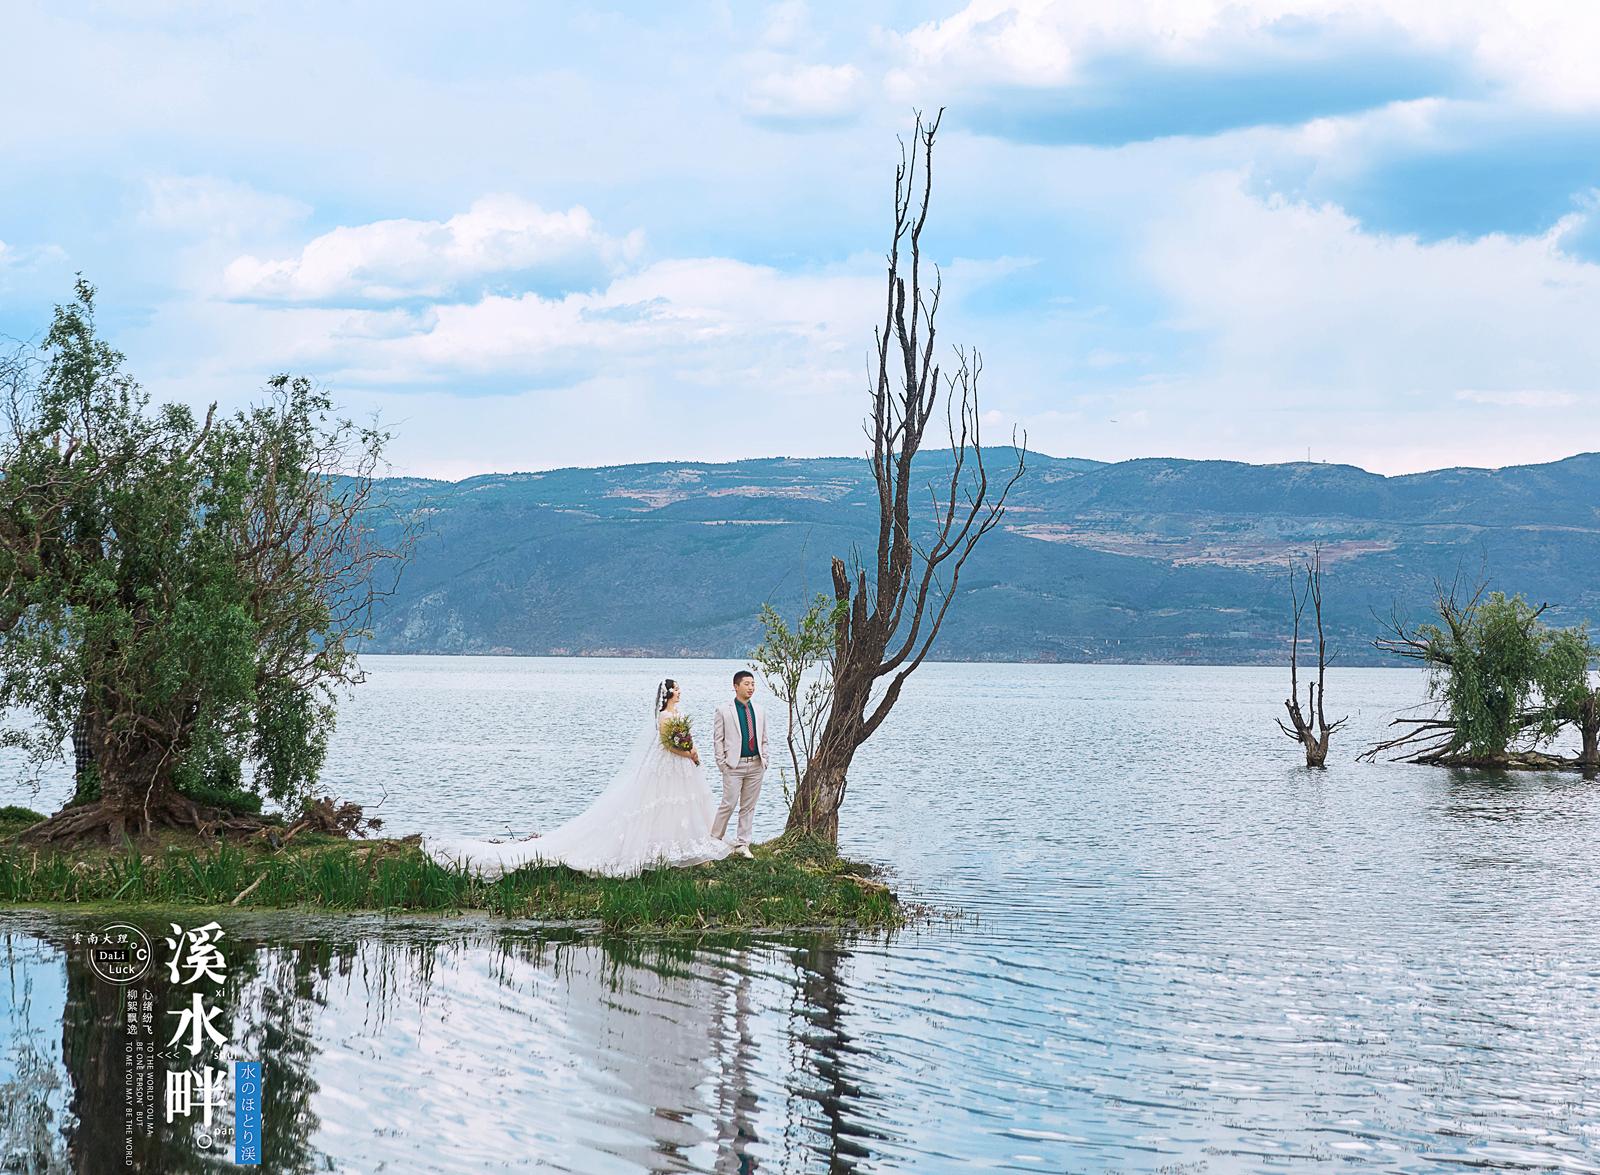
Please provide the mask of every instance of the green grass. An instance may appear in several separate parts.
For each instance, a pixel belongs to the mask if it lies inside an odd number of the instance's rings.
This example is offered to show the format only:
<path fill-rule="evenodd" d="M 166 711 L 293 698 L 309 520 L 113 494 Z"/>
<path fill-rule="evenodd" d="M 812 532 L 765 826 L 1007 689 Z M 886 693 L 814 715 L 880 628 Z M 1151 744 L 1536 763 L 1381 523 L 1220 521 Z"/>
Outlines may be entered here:
<path fill-rule="evenodd" d="M 27 823 L 0 824 L 0 905 L 103 904 L 173 906 L 225 906 L 254 884 L 239 908 L 412 911 L 478 911 L 550 921 L 597 921 L 607 930 L 724 928 L 755 929 L 852 926 L 884 929 L 902 925 L 905 913 L 893 892 L 870 876 L 870 868 L 841 858 L 826 844 L 776 841 L 754 847 L 755 859 L 732 858 L 704 867 L 653 870 L 632 879 L 594 878 L 563 867 L 524 868 L 492 881 L 456 867 L 442 866 L 404 839 L 352 841 L 304 834 L 278 852 L 249 841 L 185 846 L 177 836 L 155 849 L 41 851 L 14 843 L 14 834 Z"/>

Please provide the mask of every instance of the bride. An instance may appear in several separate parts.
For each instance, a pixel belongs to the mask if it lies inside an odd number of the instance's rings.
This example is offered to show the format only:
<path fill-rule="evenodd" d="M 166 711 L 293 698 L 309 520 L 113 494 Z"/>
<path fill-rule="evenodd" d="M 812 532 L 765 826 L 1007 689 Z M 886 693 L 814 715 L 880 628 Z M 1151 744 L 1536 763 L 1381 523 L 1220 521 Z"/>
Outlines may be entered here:
<path fill-rule="evenodd" d="M 715 807 L 695 750 L 682 751 L 665 745 L 661 729 L 668 720 L 681 717 L 678 705 L 682 691 L 670 677 L 657 688 L 653 717 L 645 720 L 624 764 L 584 811 L 546 834 L 517 840 L 424 835 L 421 848 L 441 864 L 477 869 L 490 880 L 524 865 L 566 865 L 583 873 L 628 878 L 654 867 L 695 865 L 724 858 L 732 851 L 729 844 L 709 834 Z"/>

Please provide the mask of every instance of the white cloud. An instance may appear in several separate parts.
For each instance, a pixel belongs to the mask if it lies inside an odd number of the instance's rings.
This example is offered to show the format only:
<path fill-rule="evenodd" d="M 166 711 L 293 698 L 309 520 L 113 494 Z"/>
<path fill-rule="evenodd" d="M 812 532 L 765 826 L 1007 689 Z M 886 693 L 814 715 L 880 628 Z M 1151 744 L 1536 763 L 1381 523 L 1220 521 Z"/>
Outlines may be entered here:
<path fill-rule="evenodd" d="M 864 76 L 855 65 L 811 64 L 773 70 L 751 82 L 746 94 L 747 109 L 752 115 L 770 120 L 799 122 L 841 119 L 853 114 L 861 102 L 864 91 Z"/>
<path fill-rule="evenodd" d="M 1074 18 L 1090 22 L 1116 17 L 1124 6 L 1084 5 L 1062 10 L 1048 4 L 1005 2 L 1001 0 L 977 0 L 948 18 L 919 25 L 898 39 L 905 58 L 905 68 L 890 75 L 891 92 L 903 92 L 917 87 L 917 82 L 962 76 L 972 85 L 999 81 L 1022 85 L 1059 85 L 1070 79 L 1074 62 L 1073 30 L 1068 26 Z"/>
<path fill-rule="evenodd" d="M 419 381 L 530 380 L 570 384 L 591 376 L 633 374 L 647 385 L 659 376 L 690 379 L 704 388 L 756 381 L 765 391 L 831 384 L 856 365 L 843 362 L 847 352 L 864 352 L 879 280 L 865 274 L 795 275 L 723 258 L 665 260 L 611 282 L 604 290 L 549 297 L 532 292 L 486 296 L 473 302 L 441 303 L 417 315 L 367 311 L 327 312 L 307 321 L 321 326 L 325 361 L 340 362 L 340 378 L 367 383 L 413 384 Z"/>
<path fill-rule="evenodd" d="M 1488 391 L 1463 390 L 1456 393 L 1456 398 L 1464 401 L 1498 406 L 1532 408 L 1553 408 L 1570 407 L 1579 403 L 1582 397 L 1572 392 L 1544 390 L 1522 390 Z"/>
<path fill-rule="evenodd" d="M 1462 202 L 1456 169 L 1426 163 L 1526 133 L 1581 146 L 1593 121 L 1539 113 L 1600 105 L 1598 10 L 1464 0 L 1002 4 L 986 0 L 910 29 L 932 12 L 781 4 L 748 16 L 729 10 L 695 28 L 614 14 L 464 27 L 447 36 L 403 4 L 378 38 L 361 12 L 318 11 L 315 24 L 246 6 L 201 22 L 89 22 L 25 4 L 12 24 L 32 49 L 0 83 L 0 99 L 28 97 L 39 116 L 0 126 L 17 198 L 0 261 L 0 310 L 25 334 L 81 267 L 96 281 L 140 376 L 206 401 L 288 366 L 328 380 L 338 394 L 411 413 L 413 468 L 530 467 L 567 460 L 858 451 L 858 395 L 883 289 L 879 254 L 820 270 L 822 260 L 881 245 L 897 133 L 908 131 L 909 93 L 950 101 L 929 238 L 942 256 L 1038 255 L 1035 267 L 990 298 L 958 301 L 1006 259 L 948 266 L 943 341 L 974 342 L 985 352 L 985 409 L 1033 423 L 1035 443 L 1058 453 L 1304 459 L 1306 450 L 1387 470 L 1562 456 L 1600 423 L 1593 256 L 1600 256 L 1600 211 L 1558 190 L 1595 182 L 1585 170 L 1521 166 L 1516 191 L 1544 193 L 1539 218 L 1577 207 L 1561 234 L 1433 245 L 1365 232 L 1336 206 L 1258 199 L 1269 182 L 1405 226 Z M 1480 94 L 1386 104 L 1357 114 L 1098 149 L 970 134 L 979 107 L 1051 110 L 1056 96 L 1006 94 L 1005 87 L 1087 84 L 1082 101 L 1152 94 L 1167 61 L 1177 78 L 1226 81 L 1274 52 L 1333 62 L 1379 27 L 1396 51 L 1487 81 Z M 868 124 L 801 151 L 785 130 L 857 117 Z M 1369 180 L 1398 185 L 1423 214 L 1407 220 L 1371 199 Z M 520 192 L 556 211 L 510 197 L 510 212 L 472 203 L 485 192 Z M 1480 219 L 1429 226 L 1440 233 L 1515 222 L 1495 209 Z M 722 404 L 734 393 L 758 414 L 733 430 Z M 126 196 L 153 159 L 185 175 L 158 177 Z M 644 223 L 658 249 L 649 257 L 621 230 Z M 1221 168 L 1247 170 L 1249 181 L 1192 180 Z M 883 95 L 885 69 L 911 89 Z M 39 241 L 71 241 L 71 263 Z M 1265 92 L 1264 117 L 1284 105 Z"/>
<path fill-rule="evenodd" d="M 782 0 L 768 9 L 763 41 L 774 48 L 782 49 L 793 45 L 807 29 L 810 17 L 808 5 L 802 0 Z"/>
<path fill-rule="evenodd" d="M 1176 306 L 1175 326 L 1206 333 L 1214 365 L 1241 385 L 1277 389 L 1287 395 L 1312 386 L 1358 396 L 1452 395 L 1460 388 L 1490 391 L 1589 386 L 1600 372 L 1600 340 L 1586 326 L 1600 316 L 1600 268 L 1561 252 L 1559 230 L 1525 238 L 1499 234 L 1425 244 L 1410 236 L 1369 233 L 1339 207 L 1251 196 L 1240 174 L 1219 174 L 1195 180 L 1169 214 L 1153 224 L 1143 252 L 1148 269 Z"/>
<path fill-rule="evenodd" d="M 415 308 L 225 301 L 178 307 L 152 324 L 130 350 L 175 353 L 173 339 L 222 339 L 227 350 L 167 372 L 150 372 L 161 391 L 203 401 L 219 386 L 249 390 L 271 371 L 311 372 L 334 390 L 347 413 L 382 407 L 386 418 L 399 421 L 394 459 L 401 470 L 419 473 L 481 471 L 648 458 L 654 453 L 727 459 L 759 453 L 830 454 L 857 450 L 873 327 L 882 317 L 883 257 L 864 252 L 830 267 L 797 272 L 720 257 L 666 259 L 614 277 L 601 289 L 560 294 L 494 293 Z M 1024 259 L 952 261 L 941 316 L 958 327 L 963 296 L 1028 264 Z"/>
<path fill-rule="evenodd" d="M 67 261 L 67 254 L 61 247 L 51 244 L 19 247 L 0 240 L 0 288 L 9 288 L 14 279 L 37 277 L 43 273 L 56 271 Z"/>
<path fill-rule="evenodd" d="M 1600 109 L 1600 74 L 1593 65 L 1600 52 L 1600 7 L 1583 3 L 1540 5 L 1517 2 L 1485 3 L 1467 5 L 1461 15 L 1472 28 L 1473 56 L 1480 65 L 1511 88 L 1513 97 L 1553 110 L 1578 111 Z M 1409 15 L 1409 22 L 1426 31 L 1459 19 L 1450 6 L 1436 1 Z M 1425 13 L 1428 25 L 1421 25 Z"/>
<path fill-rule="evenodd" d="M 145 227 L 197 236 L 208 235 L 236 238 L 274 233 L 305 221 L 313 209 L 300 200 L 256 190 L 247 184 L 211 176 L 160 175 L 145 179 L 145 202 L 138 215 L 138 222 Z"/>
<path fill-rule="evenodd" d="M 589 283 L 596 277 L 613 272 L 637 256 L 644 242 L 638 231 L 618 240 L 601 232 L 586 209 L 577 205 L 565 212 L 553 212 L 513 195 L 494 195 L 475 200 L 469 210 L 442 221 L 395 219 L 337 228 L 310 241 L 295 257 L 273 260 L 241 255 L 228 266 L 223 281 L 230 296 L 265 300 L 310 301 L 349 298 L 376 301 L 445 296 L 464 283 L 498 274 L 523 273 Z"/>
<path fill-rule="evenodd" d="M 1043 450 L 1113 459 L 1151 455 L 1277 461 L 1327 458 L 1390 474 L 1469 463 L 1492 466 L 1566 457 L 1600 426 L 1600 341 L 1588 327 L 1600 313 L 1600 267 L 1563 253 L 1558 229 L 1532 236 L 1493 235 L 1425 243 L 1411 236 L 1367 232 L 1338 206 L 1254 196 L 1240 172 L 1206 175 L 1171 191 L 1166 209 L 1152 213 L 1138 263 L 1168 307 L 1165 319 L 1150 326 L 1151 337 L 1171 340 L 1152 368 L 1097 385 L 1114 398 L 1069 426 L 1047 418 L 1050 396 L 1017 406 L 1035 441 Z M 1071 382 L 1059 385 L 1054 399 L 1071 401 Z"/>
<path fill-rule="evenodd" d="M 411 308 L 357 308 L 221 301 L 173 308 L 133 341 L 131 351 L 171 352 L 173 338 L 224 339 L 227 351 L 150 374 L 153 388 L 203 403 L 220 386 L 248 391 L 273 371 L 310 372 L 334 390 L 344 412 L 361 414 L 374 407 L 398 427 L 393 457 L 399 470 L 423 474 L 477 472 L 649 458 L 652 453 L 725 459 L 774 452 L 816 455 L 856 449 L 872 324 L 882 311 L 881 259 L 865 254 L 831 270 L 798 274 L 721 258 L 666 260 L 615 278 L 602 290 L 550 296 L 529 292 Z"/>
<path fill-rule="evenodd" d="M 920 25 L 896 37 L 901 62 L 888 78 L 890 93 L 905 99 L 934 93 L 942 99 L 961 89 L 994 85 L 1061 86 L 1082 79 L 1084 66 L 1098 57 L 1139 53 L 1194 63 L 1224 61 L 1232 54 L 1257 50 L 1274 38 L 1278 46 L 1317 51 L 1317 42 L 1283 34 L 1318 25 L 1341 37 L 1372 39 L 1462 58 L 1514 100 L 1554 109 L 1600 108 L 1600 74 L 1592 66 L 1600 50 L 1600 7 L 1578 4 L 1534 5 L 1512 0 L 1322 0 L 1129 0 L 1116 4 L 1088 4 L 1062 0 L 974 0 L 954 15 Z"/>

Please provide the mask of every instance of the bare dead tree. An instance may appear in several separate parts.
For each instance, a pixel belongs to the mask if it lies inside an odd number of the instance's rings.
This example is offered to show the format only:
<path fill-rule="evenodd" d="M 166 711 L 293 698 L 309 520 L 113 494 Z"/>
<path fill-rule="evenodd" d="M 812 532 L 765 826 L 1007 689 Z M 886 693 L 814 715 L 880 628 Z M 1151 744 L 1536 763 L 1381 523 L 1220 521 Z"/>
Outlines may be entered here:
<path fill-rule="evenodd" d="M 1305 587 L 1301 590 L 1294 564 L 1290 562 L 1289 579 L 1293 612 L 1293 633 L 1291 645 L 1291 692 L 1285 704 L 1292 727 L 1277 719 L 1278 728 L 1303 746 L 1307 767 L 1324 768 L 1331 734 L 1348 722 L 1347 717 L 1329 723 L 1325 714 L 1325 671 L 1328 658 L 1322 618 L 1322 571 L 1320 544 L 1315 544 L 1311 559 L 1305 564 Z M 1315 681 L 1308 681 L 1305 705 L 1300 700 L 1298 678 L 1298 653 L 1302 620 L 1308 604 L 1312 610 L 1316 628 L 1317 650 L 1317 673 Z"/>
<path fill-rule="evenodd" d="M 1481 577 L 1472 586 L 1470 594 L 1463 602 L 1460 571 L 1447 587 L 1437 579 L 1434 586 L 1436 611 L 1450 640 L 1441 640 L 1438 627 L 1409 625 L 1400 616 L 1397 608 L 1391 608 L 1390 616 L 1381 622 L 1385 633 L 1373 641 L 1374 648 L 1406 659 L 1447 668 L 1454 662 L 1454 650 L 1464 645 L 1469 628 L 1488 590 L 1488 577 Z M 1547 608 L 1542 603 L 1534 614 L 1535 619 Z"/>
<path fill-rule="evenodd" d="M 831 561 L 834 596 L 841 606 L 834 634 L 832 704 L 791 806 L 785 834 L 822 837 L 834 843 L 854 752 L 877 730 L 899 698 L 906 679 L 926 658 L 956 593 L 961 571 L 976 545 L 1003 517 L 1006 498 L 1025 468 L 1025 441 L 1013 437 L 1014 467 L 992 486 L 980 435 L 978 381 L 983 366 L 978 352 L 955 347 L 955 372 L 944 374 L 934 357 L 936 317 L 942 284 L 936 265 L 930 289 L 923 288 L 922 236 L 930 206 L 933 146 L 943 110 L 929 123 L 918 113 L 909 161 L 903 148 L 895 179 L 894 228 L 888 263 L 885 317 L 875 332 L 875 367 L 870 380 L 871 413 L 865 424 L 879 509 L 875 559 L 870 569 L 854 554 L 849 565 L 837 556 Z M 929 511 L 912 510 L 913 494 L 920 496 L 913 464 L 942 394 L 952 463 L 941 490 L 928 485 Z"/>

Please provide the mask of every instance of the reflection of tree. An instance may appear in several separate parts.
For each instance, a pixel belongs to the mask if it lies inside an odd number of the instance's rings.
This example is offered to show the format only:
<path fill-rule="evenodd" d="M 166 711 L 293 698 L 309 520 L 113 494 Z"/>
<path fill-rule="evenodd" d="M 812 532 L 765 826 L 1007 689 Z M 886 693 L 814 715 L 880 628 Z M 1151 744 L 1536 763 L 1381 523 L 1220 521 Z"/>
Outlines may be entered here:
<path fill-rule="evenodd" d="M 1442 770 L 1445 784 L 1442 803 L 1437 811 L 1450 821 L 1471 820 L 1493 822 L 1515 822 L 1531 819 L 1543 821 L 1559 814 L 1559 810 L 1553 811 L 1548 803 L 1549 792 L 1543 785 L 1531 783 L 1512 771 L 1488 768 L 1469 768 L 1453 767 Z"/>
<path fill-rule="evenodd" d="M 185 1156 L 166 1146 L 160 1116 L 155 1134 L 147 1137 L 140 1129 L 125 1137 L 125 1079 L 129 1066 L 125 1056 L 127 988 L 101 980 L 91 969 L 83 945 L 70 941 L 73 930 L 88 934 L 100 925 L 88 922 L 62 925 L 66 986 L 62 1031 L 62 1056 L 73 1088 L 69 1106 L 76 1118 L 66 1131 L 73 1171 L 92 1175 L 126 1169 L 125 1147 L 131 1148 L 133 1171 L 188 1171 L 200 1168 L 179 1163 Z M 157 1036 L 140 1038 L 153 1041 L 150 1049 L 161 1049 L 162 1010 L 178 1001 L 164 968 L 155 966 L 135 985 L 153 992 Z M 165 1089 L 165 1065 L 156 1059 L 151 1073 L 157 1090 Z M 160 930 L 141 920 L 140 926 L 158 947 Z M 156 1105 L 158 1114 L 162 1104 L 158 1092 Z"/>
<path fill-rule="evenodd" d="M 317 1055 L 312 1029 L 313 1011 L 326 1006 L 326 988 L 330 969 L 348 959 L 348 951 L 336 951 L 325 941 L 284 947 L 256 946 L 242 970 L 234 956 L 247 954 L 236 941 L 229 969 L 230 988 L 236 969 L 249 978 L 230 993 L 225 1006 L 235 1011 L 231 1037 L 238 1059 L 261 1061 L 262 1171 L 298 1171 L 314 1169 L 314 1150 L 309 1141 L 320 1123 L 310 1105 L 318 1086 L 312 1075 Z M 248 988 L 249 994 L 239 999 L 238 992 Z M 229 1089 L 233 1089 L 230 1064 Z"/>
<path fill-rule="evenodd" d="M 421 1015 L 440 994 L 453 1001 L 454 979 L 436 991 L 435 979 L 456 946 L 470 951 L 469 979 L 520 989 L 531 967 L 565 987 L 559 1053 L 579 1064 L 580 1082 L 607 1095 L 563 1109 L 504 1101 L 507 1113 L 533 1109 L 573 1123 L 591 1117 L 612 1139 L 605 1152 L 648 1170 L 700 1169 L 716 1146 L 715 1171 L 865 1170 L 888 1138 L 870 1127 L 871 1096 L 861 1088 L 868 1065 L 849 1029 L 846 989 L 849 953 L 827 935 L 786 940 L 782 945 L 739 939 L 706 942 L 600 939 L 575 931 L 419 926 L 381 930 L 361 921 L 281 919 L 223 915 L 226 980 L 221 986 L 201 980 L 209 1004 L 224 1007 L 229 1049 L 206 1048 L 199 1059 L 227 1069 L 230 1094 L 232 1058 L 258 1059 L 263 1063 L 264 1171 L 328 1170 L 334 1161 L 314 1144 L 324 1128 L 313 1112 L 317 1075 L 330 1071 L 313 1031 L 328 1010 L 365 1012 L 367 1032 L 382 1034 L 385 1020 Z M 70 932 L 100 925 L 75 920 L 42 931 L 67 953 L 62 1046 L 68 1089 L 51 1099 L 57 1115 L 45 1134 L 66 1135 L 72 1172 L 129 1171 L 123 1164 L 124 991 L 93 976 L 83 950 L 70 944 Z M 191 1174 L 232 1169 L 232 1148 L 200 1155 L 192 1142 L 199 1111 L 169 1127 L 164 1122 L 165 1071 L 156 1063 L 156 1137 L 134 1137 L 135 1170 Z M 195 986 L 172 983 L 166 970 L 165 916 L 153 912 L 136 920 L 156 945 L 156 965 L 142 984 L 154 993 L 158 1029 L 150 1039 L 162 1050 L 178 1021 L 164 1012 L 186 1006 Z M 202 913 L 173 914 L 186 930 L 208 920 Z M 581 1127 L 562 1144 L 590 1148 Z M 37 1105 L 50 1094 L 31 1088 L 19 1095 Z M 231 1096 L 212 1121 L 231 1124 Z M 791 1062 L 785 1075 L 778 1051 L 786 1039 Z M 614 1097 L 614 1077 L 629 1091 L 624 1102 Z M 35 1166 L 27 1175 L 55 1175 L 48 1166 Z M 353 994 L 334 987 L 354 975 Z M 67 1095 L 76 1123 L 60 1109 Z M 189 1058 L 180 1042 L 178 1066 Z"/>
<path fill-rule="evenodd" d="M 850 956 L 831 935 L 818 934 L 797 944 L 790 954 L 797 970 L 792 1035 L 796 1058 L 789 1082 L 790 1105 L 786 1117 L 785 1141 L 786 1163 L 797 1133 L 804 1134 L 811 1149 L 826 1162 L 829 1172 L 850 1172 L 865 1166 L 872 1153 L 866 1143 L 886 1140 L 886 1136 L 866 1125 L 859 1115 L 859 1106 L 870 1097 L 852 1076 L 853 1062 L 865 1051 L 853 1042 L 845 1023 L 846 998 L 840 967 Z"/>
<path fill-rule="evenodd" d="M 0 1162 L 6 1170 L 28 1175 L 57 1175 L 70 1169 L 61 1130 L 54 1126 L 55 1111 L 52 1105 L 61 1083 L 55 1062 L 39 1048 L 31 1021 L 32 999 L 32 970 L 22 967 L 22 991 L 17 991 L 18 966 L 13 950 L 15 938 L 6 935 L 6 969 L 9 989 L 3 1002 L 10 1010 L 7 1021 L 0 1030 L 12 1043 L 5 1063 L 14 1075 L 11 1081 L 0 1083 Z"/>
<path fill-rule="evenodd" d="M 232 1057 L 263 1061 L 263 1170 L 296 1171 L 313 1169 L 309 1138 L 317 1125 L 309 1109 L 313 1056 L 309 1025 L 319 975 L 325 981 L 328 953 L 267 947 L 249 939 L 236 939 L 226 919 L 218 946 L 226 960 L 225 982 L 172 983 L 166 963 L 169 953 L 162 940 L 171 927 L 150 917 L 131 919 L 151 938 L 155 965 L 134 987 L 152 991 L 155 1016 L 153 1049 L 165 1050 L 179 1019 L 165 1013 L 188 1006 L 196 989 L 232 1019 L 227 1049 L 209 1043 L 188 1067 L 206 1064 L 225 1070 L 226 1102 L 213 1108 L 212 1127 L 232 1123 Z M 70 1105 L 78 1120 L 68 1135 L 73 1171 L 94 1175 L 125 1169 L 125 1097 L 126 989 L 96 977 L 81 946 L 70 941 L 74 928 L 86 933 L 99 924 L 62 925 L 67 987 L 63 1025 L 63 1057 L 74 1089 Z M 155 1131 L 150 1137 L 136 1129 L 132 1136 L 133 1170 L 185 1175 L 232 1168 L 232 1146 L 202 1154 L 193 1137 L 203 1118 L 197 1096 L 190 1115 L 165 1122 L 166 1070 L 189 1063 L 189 1053 L 181 1040 L 176 1063 L 155 1059 L 153 1067 Z M 208 920 L 187 911 L 175 917 L 185 931 Z"/>
<path fill-rule="evenodd" d="M 872 1098 L 855 1079 L 861 1049 L 847 1032 L 844 964 L 850 955 L 828 934 L 793 940 L 787 952 L 795 966 L 790 1013 L 790 1044 L 794 1062 L 789 1075 L 784 1127 L 780 1137 L 759 1137 L 761 1103 L 758 1088 L 760 1002 L 756 988 L 761 961 L 773 959 L 773 948 L 736 939 L 719 951 L 716 941 L 642 944 L 636 940 L 605 940 L 607 990 L 621 992 L 630 974 L 642 969 L 679 977 L 685 985 L 714 989 L 713 994 L 690 991 L 688 1003 L 715 1008 L 714 1023 L 707 1027 L 704 1045 L 714 1063 L 713 1085 L 705 1108 L 714 1117 L 718 1172 L 757 1172 L 764 1142 L 782 1147 L 776 1162 L 779 1170 L 805 1169 L 820 1161 L 829 1172 L 850 1172 L 867 1167 L 873 1152 L 869 1144 L 888 1138 L 865 1124 L 861 1107 Z M 563 955 L 581 949 L 575 944 L 556 949 L 557 968 Z M 679 1059 L 692 1069 L 701 1059 L 696 1051 Z M 676 1153 L 662 1147 L 658 1138 L 658 1155 Z"/>

